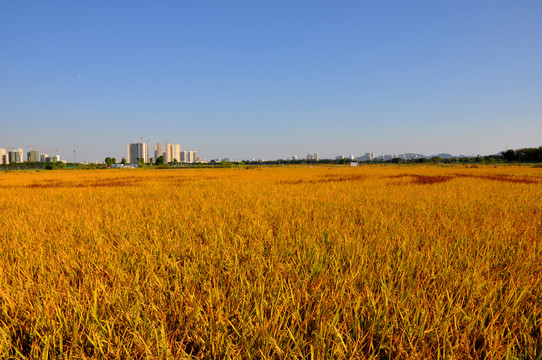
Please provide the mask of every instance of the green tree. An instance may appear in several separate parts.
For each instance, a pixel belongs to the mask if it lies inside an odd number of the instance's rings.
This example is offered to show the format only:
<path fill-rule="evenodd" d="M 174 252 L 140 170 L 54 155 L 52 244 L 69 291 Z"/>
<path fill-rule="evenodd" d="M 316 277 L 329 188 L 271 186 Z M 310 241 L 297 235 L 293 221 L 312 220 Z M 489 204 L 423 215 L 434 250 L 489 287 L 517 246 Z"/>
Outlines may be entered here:
<path fill-rule="evenodd" d="M 126 159 L 123 157 L 121 161 L 122 165 L 126 165 L 127 163 Z"/>
<path fill-rule="evenodd" d="M 163 156 L 159 156 L 156 160 L 156 165 L 163 165 L 164 163 L 164 158 Z"/>
<path fill-rule="evenodd" d="M 105 164 L 106 162 L 107 166 L 111 167 L 112 165 L 112 164 L 116 163 L 116 159 L 108 157 L 105 158 Z"/>

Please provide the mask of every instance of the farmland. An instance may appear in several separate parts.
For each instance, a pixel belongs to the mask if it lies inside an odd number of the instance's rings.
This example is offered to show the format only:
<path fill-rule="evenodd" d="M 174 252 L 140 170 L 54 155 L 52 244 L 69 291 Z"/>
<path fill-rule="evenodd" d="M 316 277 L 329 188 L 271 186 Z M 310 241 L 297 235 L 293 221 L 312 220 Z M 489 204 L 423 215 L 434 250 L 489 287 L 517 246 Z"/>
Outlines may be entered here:
<path fill-rule="evenodd" d="M 472 167 L 456 166 L 267 167 L 255 168 L 163 170 L 80 170 L 0 173 L 0 358 L 132 358 L 296 358 L 398 358 L 541 357 L 542 347 L 542 168 L 522 166 Z"/>

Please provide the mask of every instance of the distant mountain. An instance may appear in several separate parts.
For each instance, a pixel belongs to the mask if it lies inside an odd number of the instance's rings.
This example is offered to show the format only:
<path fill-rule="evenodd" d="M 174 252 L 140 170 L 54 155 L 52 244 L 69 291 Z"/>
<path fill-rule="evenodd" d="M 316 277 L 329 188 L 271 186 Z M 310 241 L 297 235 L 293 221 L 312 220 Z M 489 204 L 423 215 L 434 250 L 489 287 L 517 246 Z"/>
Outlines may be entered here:
<path fill-rule="evenodd" d="M 448 153 L 440 153 L 436 155 L 432 155 L 428 156 L 423 154 L 411 153 L 406 153 L 398 156 L 403 157 L 403 156 L 407 159 L 414 159 L 425 158 L 429 159 L 433 157 L 439 157 L 443 159 L 451 159 L 456 157 Z"/>
<path fill-rule="evenodd" d="M 410 153 L 405 153 L 404 156 L 407 159 L 427 158 L 427 156 L 422 154 Z"/>
<path fill-rule="evenodd" d="M 441 158 L 444 159 L 450 159 L 454 158 L 454 156 L 450 154 L 446 153 L 439 153 L 441 154 L 430 156 L 432 157 L 436 156 Z"/>

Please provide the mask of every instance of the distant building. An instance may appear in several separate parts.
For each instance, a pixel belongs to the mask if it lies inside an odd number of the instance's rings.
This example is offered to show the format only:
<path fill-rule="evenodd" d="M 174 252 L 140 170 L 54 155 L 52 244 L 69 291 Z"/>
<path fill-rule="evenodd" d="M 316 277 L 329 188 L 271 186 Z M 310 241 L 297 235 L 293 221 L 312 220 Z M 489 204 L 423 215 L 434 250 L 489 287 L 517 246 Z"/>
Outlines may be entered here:
<path fill-rule="evenodd" d="M 184 163 L 188 162 L 188 151 L 184 150 L 180 152 L 180 161 Z"/>
<path fill-rule="evenodd" d="M 197 155 L 197 151 L 188 151 L 188 157 L 189 163 L 193 163 L 196 162 Z"/>
<path fill-rule="evenodd" d="M 181 158 L 180 155 L 181 150 L 180 149 L 180 144 L 174 144 L 173 147 L 173 162 L 179 162 Z"/>
<path fill-rule="evenodd" d="M 165 143 L 164 161 L 167 163 L 178 161 L 181 161 L 180 148 L 180 144 L 171 144 Z"/>
<path fill-rule="evenodd" d="M 9 162 L 8 151 L 5 149 L 0 149 L 0 164 L 9 164 Z"/>
<path fill-rule="evenodd" d="M 140 143 L 132 143 L 127 145 L 127 158 L 126 158 L 128 163 L 134 164 L 138 162 L 138 159 L 142 159 L 145 163 L 149 162 L 148 149 L 148 148 L 147 144 L 143 142 L 138 142 Z"/>
<path fill-rule="evenodd" d="M 154 158 L 155 162 L 160 156 L 163 156 L 164 151 L 162 143 L 156 143 L 154 146 Z"/>
<path fill-rule="evenodd" d="M 40 161 L 39 156 L 39 152 L 34 150 L 33 151 L 29 151 L 27 154 L 27 161 L 30 162 L 38 162 Z"/>
<path fill-rule="evenodd" d="M 319 157 L 318 153 L 308 153 L 305 159 L 308 160 L 313 160 L 318 161 L 319 159 Z"/>
<path fill-rule="evenodd" d="M 19 151 L 9 151 L 8 154 L 8 163 L 19 163 L 23 162 L 22 159 L 21 155 Z"/>
<path fill-rule="evenodd" d="M 49 156 L 45 158 L 45 162 L 48 163 L 55 163 L 60 161 L 60 156 L 58 155 L 53 156 L 49 157 Z"/>
<path fill-rule="evenodd" d="M 46 158 L 48 157 L 48 153 L 42 153 L 40 156 L 40 162 L 44 162 L 42 163 L 46 162 Z"/>
<path fill-rule="evenodd" d="M 361 161 L 372 161 L 376 158 L 375 157 L 374 153 L 365 153 L 364 155 L 356 157 L 354 160 Z"/>

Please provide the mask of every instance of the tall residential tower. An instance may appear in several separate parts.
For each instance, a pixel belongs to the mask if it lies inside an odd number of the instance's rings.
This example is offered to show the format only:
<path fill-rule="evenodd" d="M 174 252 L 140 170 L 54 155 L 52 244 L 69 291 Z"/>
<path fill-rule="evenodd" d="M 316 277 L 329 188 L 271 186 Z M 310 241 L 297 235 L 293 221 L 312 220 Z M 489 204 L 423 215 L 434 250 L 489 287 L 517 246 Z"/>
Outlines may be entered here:
<path fill-rule="evenodd" d="M 139 161 L 137 160 L 142 158 L 145 163 L 149 163 L 148 146 L 145 142 L 140 142 L 138 143 L 132 143 L 127 145 L 127 157 L 126 159 L 128 163 L 135 164 Z"/>

